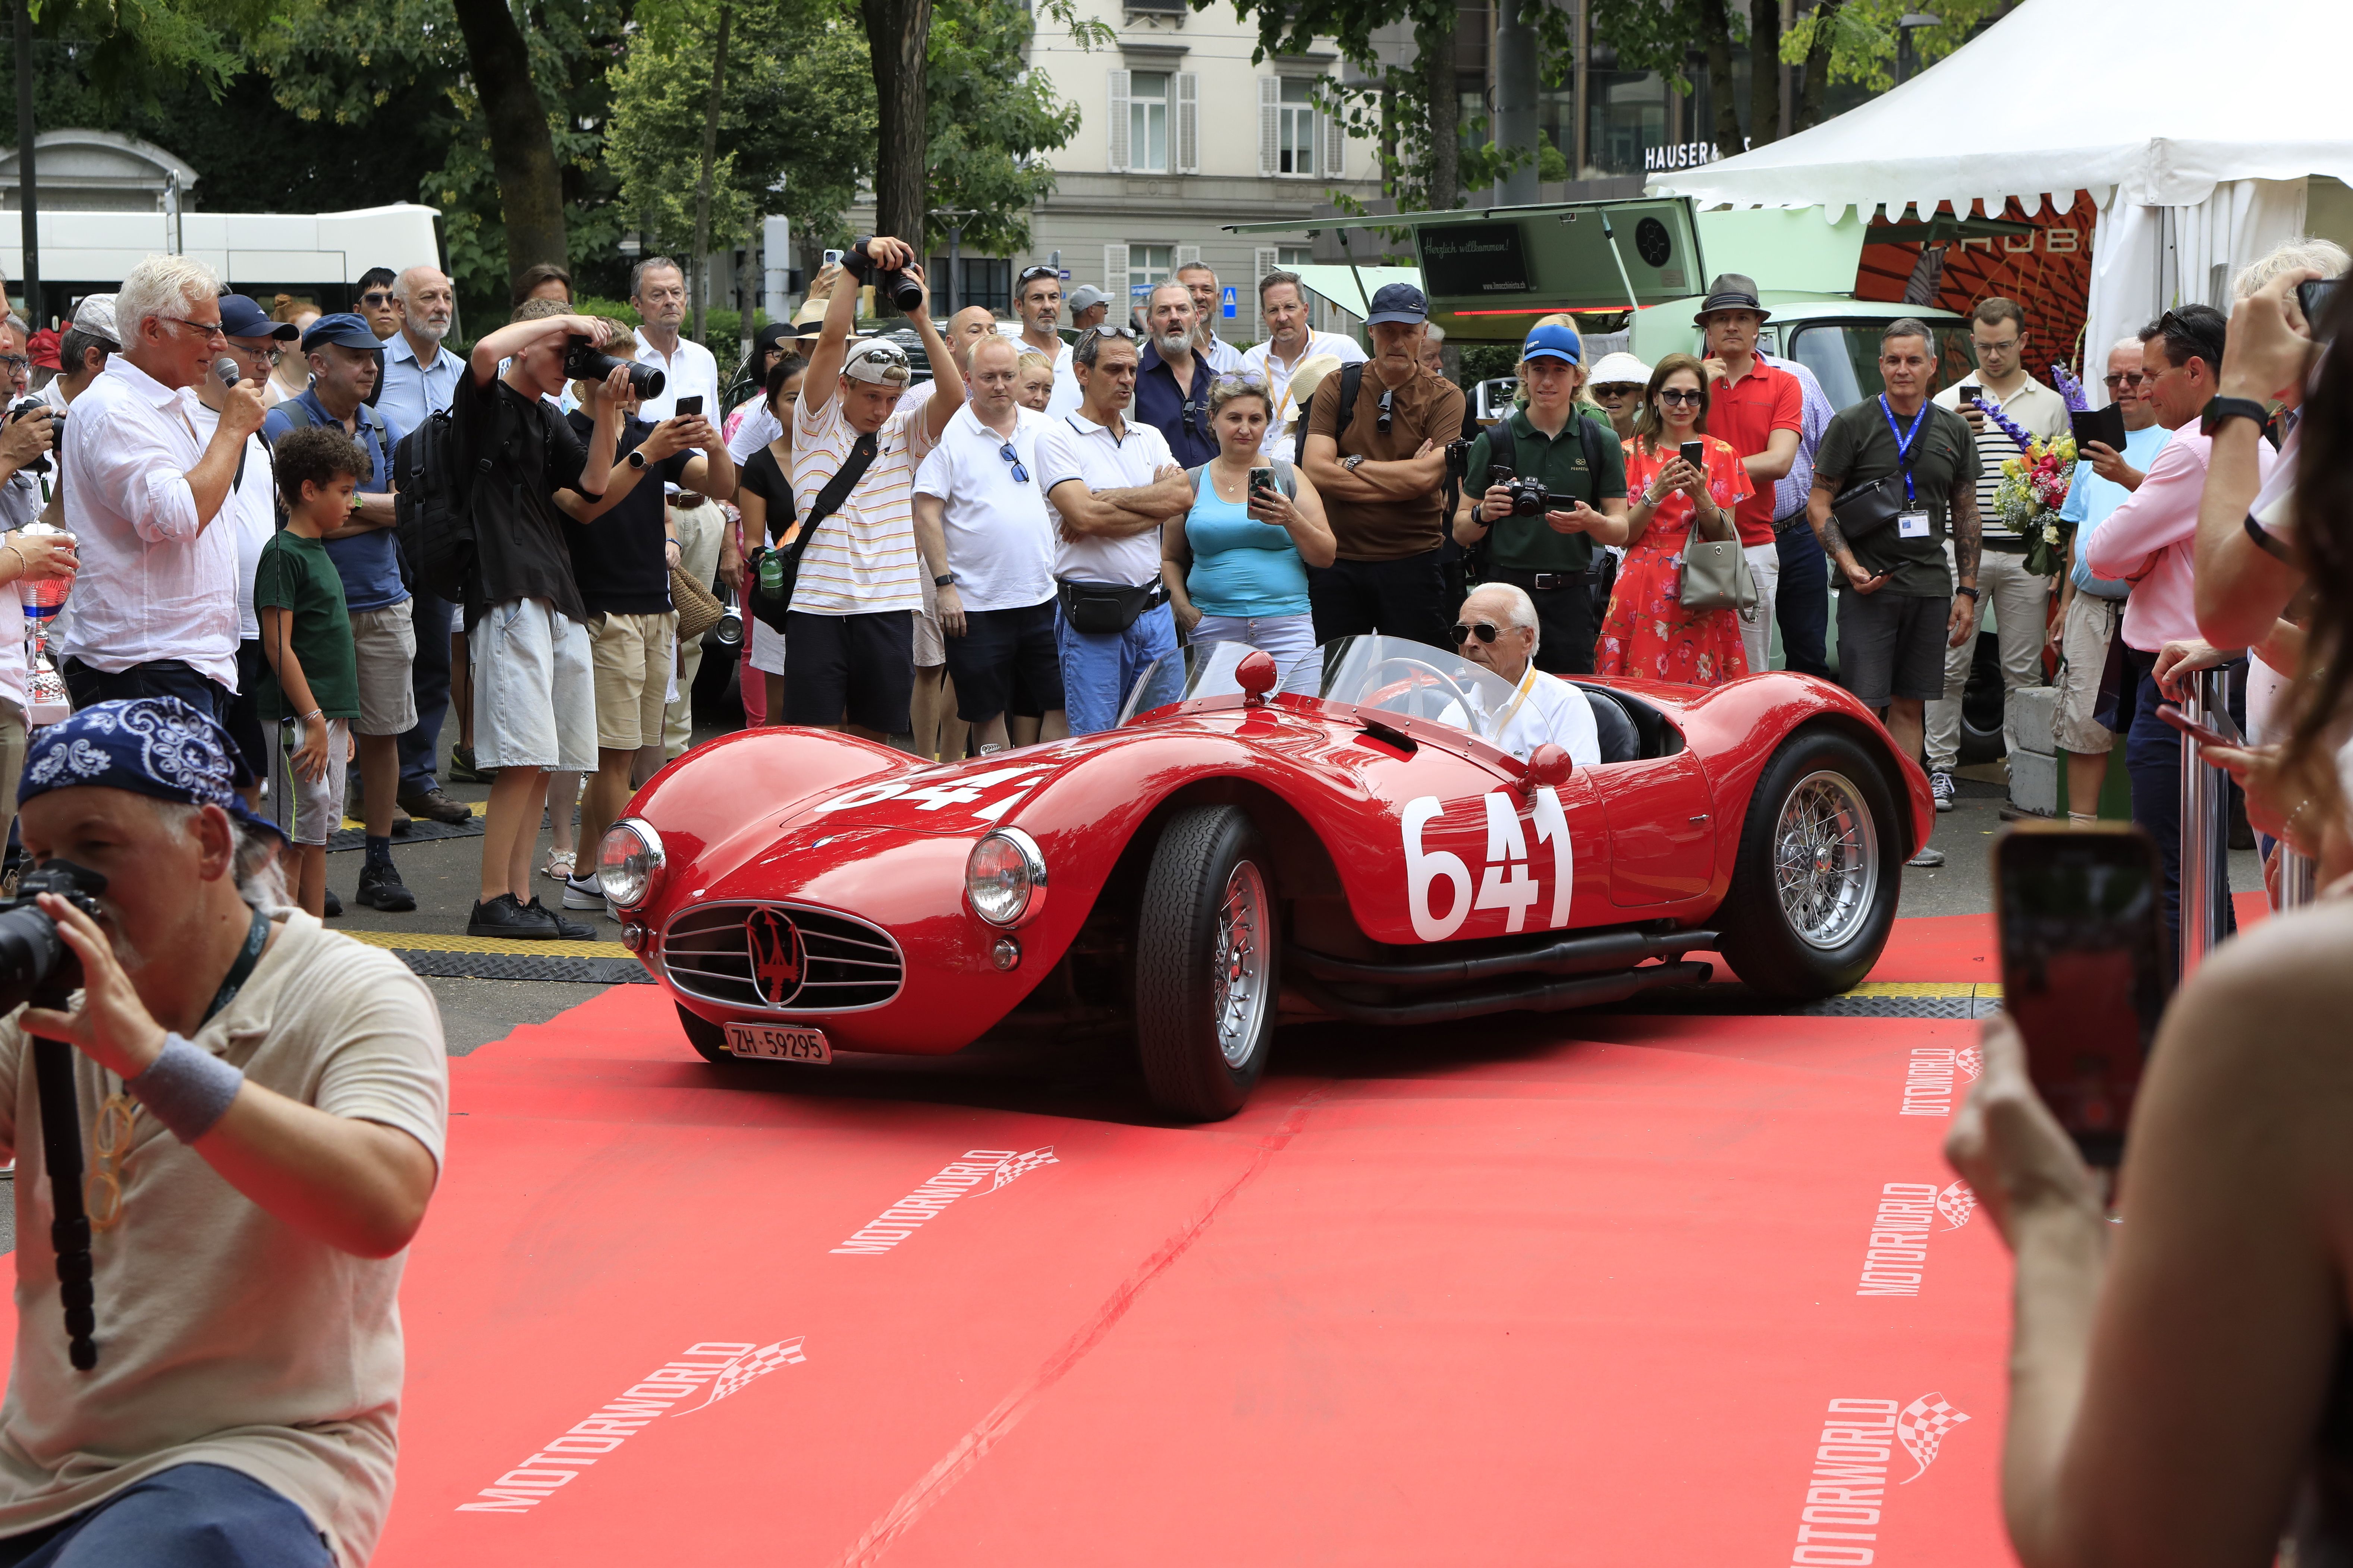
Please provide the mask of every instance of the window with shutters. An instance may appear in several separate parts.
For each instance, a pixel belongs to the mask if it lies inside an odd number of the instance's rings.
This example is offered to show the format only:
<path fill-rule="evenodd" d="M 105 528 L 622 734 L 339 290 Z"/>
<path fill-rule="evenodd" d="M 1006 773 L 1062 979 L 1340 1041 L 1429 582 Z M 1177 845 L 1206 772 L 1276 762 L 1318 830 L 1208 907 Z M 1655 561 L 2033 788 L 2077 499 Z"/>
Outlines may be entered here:
<path fill-rule="evenodd" d="M 1275 174 L 1289 175 L 1315 175 L 1322 163 L 1318 156 L 1319 113 L 1313 100 L 1314 81 L 1296 78 L 1285 78 L 1281 80 L 1281 94 L 1277 107 Z"/>
<path fill-rule="evenodd" d="M 1166 72 L 1133 71 L 1128 74 L 1127 170 L 1138 173 L 1168 173 L 1171 168 L 1169 154 L 1172 75 Z"/>
<path fill-rule="evenodd" d="M 1132 309 L 1139 312 L 1145 310 L 1152 287 L 1169 279 L 1176 264 L 1176 246 L 1130 243 L 1127 247 L 1127 281 Z"/>

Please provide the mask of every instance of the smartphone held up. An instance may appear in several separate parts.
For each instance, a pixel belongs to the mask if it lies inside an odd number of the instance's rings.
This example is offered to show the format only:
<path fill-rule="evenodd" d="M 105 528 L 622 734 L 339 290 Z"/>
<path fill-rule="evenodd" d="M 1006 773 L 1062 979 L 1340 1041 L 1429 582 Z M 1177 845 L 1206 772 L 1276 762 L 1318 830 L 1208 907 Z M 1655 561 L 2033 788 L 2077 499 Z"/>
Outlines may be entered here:
<path fill-rule="evenodd" d="M 2171 987 L 2162 925 L 2162 879 L 2157 847 L 2145 832 L 2128 826 L 2080 829 L 2027 825 L 2010 828 L 1995 842 L 1994 863 L 2005 1007 L 2021 1035 L 2033 1087 L 2091 1164 L 2112 1167 L 2119 1163 L 2134 1100 Z"/>

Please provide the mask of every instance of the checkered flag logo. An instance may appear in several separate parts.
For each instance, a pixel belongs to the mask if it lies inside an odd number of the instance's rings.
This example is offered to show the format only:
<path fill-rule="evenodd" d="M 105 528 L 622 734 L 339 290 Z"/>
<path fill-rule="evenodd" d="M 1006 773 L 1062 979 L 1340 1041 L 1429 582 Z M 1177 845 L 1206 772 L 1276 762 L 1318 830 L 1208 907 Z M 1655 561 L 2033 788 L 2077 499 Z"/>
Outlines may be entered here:
<path fill-rule="evenodd" d="M 1946 1434 L 1970 1418 L 1946 1401 L 1940 1393 L 1932 1393 L 1915 1399 L 1900 1413 L 1896 1424 L 1897 1437 L 1919 1468 L 1903 1485 L 1917 1479 L 1934 1461 Z"/>
<path fill-rule="evenodd" d="M 1008 1185 L 1030 1171 L 1041 1166 L 1059 1163 L 1051 1145 L 1014 1156 L 997 1164 L 989 1191 L 993 1193 Z"/>
<path fill-rule="evenodd" d="M 1968 1079 L 1973 1082 L 1980 1077 L 1983 1069 L 1984 1060 L 1982 1050 L 1975 1047 L 1962 1047 L 1956 1052 L 1956 1066 Z"/>
<path fill-rule="evenodd" d="M 1956 1181 L 1939 1193 L 1936 1201 L 1936 1211 L 1947 1221 L 1948 1229 L 1958 1229 L 1969 1222 L 1978 1202 L 1971 1188 L 1964 1181 Z"/>
<path fill-rule="evenodd" d="M 802 1347 L 805 1338 L 797 1336 L 749 1352 L 728 1363 L 712 1381 L 703 1404 L 691 1410 L 676 1412 L 679 1416 L 706 1408 L 743 1389 L 756 1379 L 785 1365 L 802 1363 L 806 1359 Z"/>

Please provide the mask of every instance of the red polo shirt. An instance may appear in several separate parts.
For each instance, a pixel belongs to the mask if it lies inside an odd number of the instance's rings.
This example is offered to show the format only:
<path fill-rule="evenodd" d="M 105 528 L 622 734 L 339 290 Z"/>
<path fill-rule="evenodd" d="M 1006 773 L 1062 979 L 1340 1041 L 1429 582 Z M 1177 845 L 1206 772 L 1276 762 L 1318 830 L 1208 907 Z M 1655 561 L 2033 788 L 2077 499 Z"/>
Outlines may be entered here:
<path fill-rule="evenodd" d="M 1802 432 L 1802 391 L 1795 376 L 1754 359 L 1751 373 L 1736 381 L 1727 377 L 1714 384 L 1707 415 L 1708 433 L 1725 440 L 1744 458 L 1765 452 L 1775 431 Z M 1776 485 L 1765 480 L 1757 484 L 1753 494 L 1736 507 L 1735 516 L 1743 546 L 1772 543 Z"/>

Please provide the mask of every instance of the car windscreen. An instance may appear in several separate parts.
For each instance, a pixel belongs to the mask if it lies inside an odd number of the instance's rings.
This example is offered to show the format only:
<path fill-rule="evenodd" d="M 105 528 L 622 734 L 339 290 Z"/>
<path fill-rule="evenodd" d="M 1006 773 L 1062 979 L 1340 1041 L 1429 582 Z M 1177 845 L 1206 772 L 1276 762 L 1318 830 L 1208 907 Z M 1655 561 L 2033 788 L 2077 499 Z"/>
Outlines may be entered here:
<path fill-rule="evenodd" d="M 1878 368 L 1880 336 L 1885 321 L 1849 320 L 1799 323 L 1792 331 L 1787 355 L 1812 371 L 1834 409 L 1842 409 L 1881 394 L 1884 385 Z M 1954 384 L 1975 369 L 1975 360 L 1967 323 L 1933 323 L 1936 363 L 1932 390 Z"/>
<path fill-rule="evenodd" d="M 1461 729 L 1485 740 L 1512 705 L 1515 689 L 1493 672 L 1448 651 L 1410 640 L 1377 636 L 1340 638 L 1284 667 L 1278 658 L 1279 684 L 1289 689 L 1307 689 L 1305 663 L 1314 662 L 1312 690 L 1324 700 L 1422 719 Z M 1123 724 L 1138 714 L 1174 701 L 1240 692 L 1235 672 L 1242 658 L 1254 650 L 1243 643 L 1222 642 L 1187 647 L 1155 662 L 1139 679 L 1119 717 Z"/>

